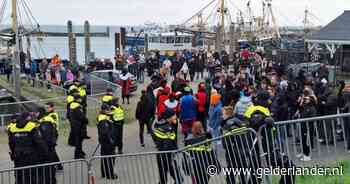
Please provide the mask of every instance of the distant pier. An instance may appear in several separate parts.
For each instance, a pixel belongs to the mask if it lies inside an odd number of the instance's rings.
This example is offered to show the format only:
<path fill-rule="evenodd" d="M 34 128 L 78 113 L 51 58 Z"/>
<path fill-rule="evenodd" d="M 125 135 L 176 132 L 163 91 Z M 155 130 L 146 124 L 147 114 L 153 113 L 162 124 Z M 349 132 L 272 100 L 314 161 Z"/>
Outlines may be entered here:
<path fill-rule="evenodd" d="M 51 37 L 68 37 L 69 33 L 61 32 L 35 32 L 33 33 L 30 34 L 34 36 Z M 108 26 L 106 29 L 106 32 L 90 32 L 90 37 L 110 37 L 110 29 Z M 85 37 L 85 33 L 83 32 L 77 32 L 79 33 L 74 33 L 75 37 Z"/>

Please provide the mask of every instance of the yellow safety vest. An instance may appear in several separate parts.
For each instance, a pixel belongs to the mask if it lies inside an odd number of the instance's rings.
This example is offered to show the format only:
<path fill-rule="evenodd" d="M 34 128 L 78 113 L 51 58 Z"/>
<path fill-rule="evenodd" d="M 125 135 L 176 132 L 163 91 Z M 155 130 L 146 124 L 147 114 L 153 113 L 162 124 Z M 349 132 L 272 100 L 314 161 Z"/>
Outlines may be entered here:
<path fill-rule="evenodd" d="M 48 116 L 52 117 L 56 124 L 58 124 L 59 117 L 57 112 L 52 112 L 48 114 Z"/>
<path fill-rule="evenodd" d="M 166 139 L 175 140 L 176 138 L 176 133 L 174 132 L 166 132 L 168 133 L 163 132 L 158 129 L 155 129 L 154 134 L 155 136 L 161 139 Z"/>
<path fill-rule="evenodd" d="M 70 109 L 72 109 L 73 110 L 78 108 L 82 106 L 80 104 L 76 102 L 72 102 L 70 105 Z"/>
<path fill-rule="evenodd" d="M 102 102 L 106 103 L 110 102 L 113 98 L 113 96 L 111 95 L 106 95 L 102 97 Z"/>
<path fill-rule="evenodd" d="M 10 122 L 7 126 L 7 131 L 9 131 L 9 129 L 13 126 L 17 124 L 14 122 Z"/>
<path fill-rule="evenodd" d="M 112 110 L 113 120 L 115 121 L 119 121 L 124 120 L 124 111 L 120 106 L 118 107 L 112 106 Z"/>
<path fill-rule="evenodd" d="M 9 128 L 9 132 L 12 133 L 26 133 L 31 132 L 35 127 L 36 129 L 36 124 L 33 122 L 29 122 L 24 126 L 26 127 L 20 128 L 19 128 L 15 125 L 17 124 L 12 124 Z"/>
<path fill-rule="evenodd" d="M 101 123 L 99 122 L 106 120 L 110 120 L 110 116 L 103 114 L 99 114 L 97 118 L 97 123 Z"/>
<path fill-rule="evenodd" d="M 55 119 L 48 115 L 46 116 L 45 116 L 39 120 L 39 123 L 48 122 L 55 126 L 56 128 L 57 126 L 57 122 L 54 120 Z"/>
<path fill-rule="evenodd" d="M 249 119 L 250 119 L 253 114 L 258 111 L 262 113 L 266 116 L 270 117 L 271 115 L 271 114 L 268 108 L 262 106 L 258 106 L 252 105 L 251 106 L 250 105 L 244 114 L 245 117 Z"/>
<path fill-rule="evenodd" d="M 68 96 L 67 97 L 66 102 L 69 104 L 73 102 L 74 101 L 74 97 L 70 95 Z"/>
<path fill-rule="evenodd" d="M 84 87 L 80 87 L 78 88 L 79 94 L 81 97 L 85 97 L 86 95 L 86 91 Z"/>

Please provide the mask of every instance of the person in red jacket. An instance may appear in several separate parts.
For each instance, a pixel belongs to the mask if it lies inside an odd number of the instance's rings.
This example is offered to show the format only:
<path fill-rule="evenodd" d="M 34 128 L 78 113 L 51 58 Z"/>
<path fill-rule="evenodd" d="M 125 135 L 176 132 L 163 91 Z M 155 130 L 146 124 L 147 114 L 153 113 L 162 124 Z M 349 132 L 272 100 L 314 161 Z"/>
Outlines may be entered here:
<path fill-rule="evenodd" d="M 178 100 L 175 98 L 177 98 L 176 93 L 170 93 L 169 98 L 170 99 L 167 99 L 164 103 L 166 107 L 166 108 L 171 109 L 177 114 L 179 113 L 180 109 Z"/>
<path fill-rule="evenodd" d="M 198 91 L 195 95 L 195 96 L 197 100 L 197 109 L 198 113 L 197 115 L 198 121 L 202 122 L 204 128 L 205 126 L 206 128 L 206 119 L 207 115 L 206 108 L 207 100 L 206 87 L 204 82 L 201 82 L 198 86 Z"/>
<path fill-rule="evenodd" d="M 163 113 L 167 110 L 166 109 L 165 101 L 169 99 L 169 96 L 170 92 L 168 88 L 163 88 L 158 90 L 157 101 L 157 112 L 158 120 L 162 119 L 162 117 Z"/>

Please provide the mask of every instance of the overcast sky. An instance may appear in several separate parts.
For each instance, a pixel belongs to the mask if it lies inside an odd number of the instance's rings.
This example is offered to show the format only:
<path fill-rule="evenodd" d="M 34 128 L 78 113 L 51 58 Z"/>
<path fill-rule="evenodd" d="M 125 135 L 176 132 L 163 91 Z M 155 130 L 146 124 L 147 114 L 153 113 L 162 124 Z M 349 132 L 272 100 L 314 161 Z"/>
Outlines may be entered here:
<path fill-rule="evenodd" d="M 31 8 L 34 15 L 38 20 L 40 24 L 53 24 L 55 25 L 66 24 L 67 20 L 72 20 L 74 24 L 83 24 L 83 20 L 88 20 L 94 25 L 139 25 L 149 21 L 160 23 L 175 24 L 179 24 L 194 14 L 200 9 L 212 0 L 26 0 Z M 273 9 L 280 25 L 301 25 L 304 11 L 307 5 L 312 13 L 319 18 L 311 18 L 313 24 L 317 25 L 321 24 L 325 24 L 332 20 L 339 15 L 345 10 L 350 8 L 350 0 L 273 0 Z M 233 2 L 236 7 L 241 8 L 244 12 L 247 0 L 226 0 Z M 254 11 L 260 11 L 261 0 L 252 0 L 253 7 Z M 232 3 L 228 3 L 233 15 L 237 15 L 237 9 L 233 7 Z"/>

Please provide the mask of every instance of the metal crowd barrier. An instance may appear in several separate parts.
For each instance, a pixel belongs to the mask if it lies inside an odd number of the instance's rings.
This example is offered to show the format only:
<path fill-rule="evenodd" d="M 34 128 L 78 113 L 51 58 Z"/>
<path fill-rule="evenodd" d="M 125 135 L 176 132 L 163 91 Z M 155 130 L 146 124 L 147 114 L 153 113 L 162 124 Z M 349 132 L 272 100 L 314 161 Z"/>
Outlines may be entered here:
<path fill-rule="evenodd" d="M 62 162 L 65 166 L 63 176 L 58 173 L 56 175 L 58 183 L 79 183 L 83 182 L 91 184 L 110 183 L 170 183 L 195 183 L 199 184 L 216 183 L 262 183 L 272 183 L 272 177 L 256 173 L 257 169 L 266 168 L 291 168 L 295 166 L 307 167 L 318 166 L 335 166 L 338 162 L 349 158 L 346 152 L 348 148 L 349 134 L 349 121 L 345 118 L 350 118 L 350 114 L 345 114 L 294 120 L 276 123 L 275 127 L 266 125 L 261 127 L 257 132 L 252 129 L 244 128 L 226 132 L 222 136 L 193 145 L 187 146 L 177 150 L 165 152 L 155 152 L 119 155 L 97 156 L 85 160 Z M 11 183 L 14 179 L 14 173 L 22 168 L 17 168 L 0 171 L 0 182 Z M 297 154 L 305 152 L 308 147 L 312 161 L 306 162 L 298 161 Z M 277 178 L 281 184 L 295 183 L 295 178 L 292 174 Z M 55 165 L 55 163 L 36 166 L 25 167 L 42 172 L 47 165 Z M 315 138 L 323 138 L 328 141 L 333 140 L 334 142 L 317 143 Z M 50 176 L 50 171 L 40 176 Z M 344 140 L 336 139 L 341 136 Z M 310 144 L 314 140 L 314 147 Z M 339 176 L 341 181 L 344 176 Z M 328 125 L 332 129 L 327 129 Z M 81 167 L 76 168 L 77 164 Z M 75 163 L 70 165 L 67 163 Z"/>
<path fill-rule="evenodd" d="M 194 145 L 188 146 L 178 150 L 163 152 L 155 152 L 134 154 L 103 156 L 95 156 L 90 161 L 94 175 L 94 180 L 96 184 L 103 183 L 114 183 L 118 181 L 118 183 L 143 183 L 147 184 L 160 183 L 193 183 L 204 184 L 210 181 L 210 183 L 225 183 L 226 180 L 234 182 L 234 176 L 225 178 L 218 175 L 222 167 L 234 167 L 245 166 L 253 169 L 257 165 L 258 157 L 254 150 L 254 145 L 256 145 L 256 134 L 254 130 L 250 129 L 245 129 L 240 132 L 235 132 L 199 143 Z M 238 154 L 232 146 L 244 145 L 246 149 Z M 208 168 L 216 169 L 217 174 L 213 173 L 212 178 L 208 173 Z M 231 145 L 231 147 L 226 146 L 225 150 L 221 145 Z M 114 175 L 118 176 L 117 180 L 113 180 Z M 240 180 L 243 182 L 247 180 Z M 198 152 L 193 150 L 199 150 Z"/>
<path fill-rule="evenodd" d="M 93 96 L 98 96 L 105 93 L 108 88 L 112 89 L 114 96 L 121 96 L 121 90 L 122 90 L 121 86 L 113 82 L 111 82 L 107 80 L 104 78 L 97 76 L 93 74 L 89 74 L 89 79 L 88 90 L 90 95 Z M 108 73 L 101 73 L 104 75 L 108 75 Z"/>
<path fill-rule="evenodd" d="M 262 163 L 262 167 L 268 168 L 271 167 L 290 167 L 294 166 L 303 167 L 312 167 L 316 166 L 331 167 L 338 167 L 342 164 L 341 162 L 349 159 L 348 152 L 350 149 L 350 121 L 350 113 L 345 114 L 340 114 L 318 117 L 277 122 L 274 128 L 266 126 L 261 127 L 258 132 L 259 137 L 259 147 Z M 292 178 L 281 178 L 286 181 Z M 343 175 L 339 175 L 341 181 L 343 179 Z M 268 181 L 272 181 L 269 177 Z"/>
<path fill-rule="evenodd" d="M 30 166 L 14 168 L 3 170 L 0 171 L 0 184 L 86 184 L 89 182 L 88 169 L 88 165 L 86 160 L 73 160 L 69 161 L 65 161 L 54 163 L 50 163 Z M 61 171 L 57 171 L 57 166 L 62 165 L 64 169 Z"/>

